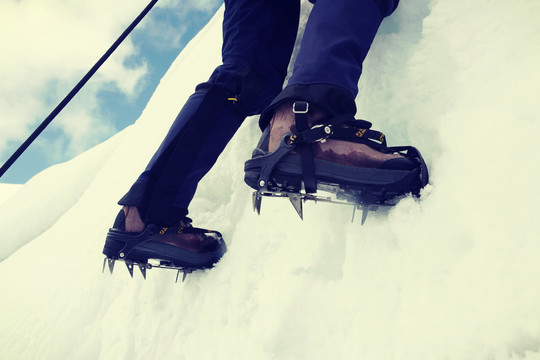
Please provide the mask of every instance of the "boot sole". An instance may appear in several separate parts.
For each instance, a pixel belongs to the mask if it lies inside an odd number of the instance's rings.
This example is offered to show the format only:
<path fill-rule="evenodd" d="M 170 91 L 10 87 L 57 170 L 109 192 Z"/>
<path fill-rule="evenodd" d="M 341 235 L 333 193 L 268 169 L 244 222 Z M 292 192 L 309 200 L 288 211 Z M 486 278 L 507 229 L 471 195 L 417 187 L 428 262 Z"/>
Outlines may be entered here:
<path fill-rule="evenodd" d="M 317 189 L 333 192 L 352 202 L 371 204 L 385 204 L 397 197 L 411 192 L 416 195 L 422 187 L 419 180 L 419 167 L 412 170 L 402 170 L 352 167 L 318 159 L 314 159 L 315 171 L 315 176 L 317 183 Z M 270 183 L 266 185 L 269 190 L 278 191 L 299 192 L 302 187 L 302 166 L 300 156 L 295 154 L 287 154 L 276 166 L 273 170 Z M 245 182 L 255 190 L 259 190 L 259 180 L 261 169 L 267 155 L 263 155 L 249 160 L 245 164 Z"/>

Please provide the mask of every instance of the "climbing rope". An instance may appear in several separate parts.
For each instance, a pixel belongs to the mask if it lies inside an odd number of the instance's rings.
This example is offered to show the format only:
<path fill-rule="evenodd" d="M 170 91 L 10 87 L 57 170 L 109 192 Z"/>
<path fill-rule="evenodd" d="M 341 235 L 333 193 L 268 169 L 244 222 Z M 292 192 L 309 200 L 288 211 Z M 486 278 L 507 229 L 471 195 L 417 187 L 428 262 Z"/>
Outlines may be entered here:
<path fill-rule="evenodd" d="M 110 47 L 105 53 L 67 95 L 27 139 L 13 154 L 0 169 L 0 179 L 4 174 L 22 154 L 41 133 L 53 120 L 72 99 L 88 81 L 110 56 L 137 25 L 144 18 L 157 2 L 159 0 L 152 0 Z"/>

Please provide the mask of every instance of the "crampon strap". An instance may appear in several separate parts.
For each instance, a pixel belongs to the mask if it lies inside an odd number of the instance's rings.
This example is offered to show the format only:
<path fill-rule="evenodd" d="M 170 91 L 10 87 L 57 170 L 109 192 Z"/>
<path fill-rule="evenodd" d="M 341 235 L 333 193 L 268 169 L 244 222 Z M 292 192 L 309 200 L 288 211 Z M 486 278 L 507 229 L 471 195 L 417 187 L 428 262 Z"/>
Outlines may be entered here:
<path fill-rule="evenodd" d="M 322 123 L 314 124 L 310 129 L 307 124 L 305 128 L 299 128 L 297 120 L 297 136 L 293 139 L 291 139 L 290 143 L 302 144 L 300 143 L 312 144 L 318 142 L 324 142 L 329 138 L 348 141 L 365 143 L 379 150 L 387 147 L 386 138 L 382 132 L 371 129 L 372 124 L 365 120 L 357 119 L 351 114 L 345 114 L 329 119 L 325 119 Z M 307 114 L 295 114 L 295 117 L 306 117 L 307 123 Z"/>
<path fill-rule="evenodd" d="M 315 170 L 313 156 L 312 143 L 306 142 L 305 141 L 298 144 L 301 158 L 304 185 L 306 193 L 316 193 L 317 190 L 315 176 Z M 308 113 L 309 109 L 309 104 L 304 101 L 298 101 L 293 104 L 293 111 L 295 115 L 295 119 L 296 129 L 299 133 L 304 134 L 304 132 L 309 131 Z"/>
<path fill-rule="evenodd" d="M 388 147 L 385 136 L 382 132 L 371 129 L 372 124 L 368 121 L 359 119 L 355 119 L 353 114 L 345 114 L 329 119 L 325 119 L 321 122 L 317 123 L 310 127 L 308 119 L 309 104 L 304 101 L 296 101 L 293 105 L 293 111 L 295 115 L 296 131 L 292 134 L 286 142 L 290 145 L 297 145 L 301 158 L 304 186 L 307 193 L 316 193 L 315 167 L 314 165 L 312 145 L 317 142 L 324 142 L 328 139 L 342 140 L 351 142 L 364 144 L 378 151 L 386 153 L 394 153 L 399 152 L 408 157 L 413 158 L 419 163 L 420 171 L 420 179 L 423 188 L 428 182 L 427 169 L 425 162 L 417 149 L 411 146 Z"/>

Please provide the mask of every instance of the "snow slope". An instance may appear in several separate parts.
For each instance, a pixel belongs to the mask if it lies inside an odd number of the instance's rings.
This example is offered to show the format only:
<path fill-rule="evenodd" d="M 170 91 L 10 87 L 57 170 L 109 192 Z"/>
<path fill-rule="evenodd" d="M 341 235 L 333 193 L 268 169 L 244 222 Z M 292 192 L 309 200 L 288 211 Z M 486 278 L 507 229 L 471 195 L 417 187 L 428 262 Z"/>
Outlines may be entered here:
<path fill-rule="evenodd" d="M 103 237 L 119 208 L 114 204 L 145 165 L 195 84 L 205 80 L 219 61 L 221 10 L 177 58 L 136 124 L 74 160 L 42 172 L 0 205 L 1 258 L 0 269 L 0 347 L 3 359 L 467 359 L 540 359 L 540 241 L 536 224 L 540 159 L 535 139 L 540 128 L 538 99 L 539 77 L 540 4 L 533 0 L 514 1 L 416 0 L 402 3 L 395 15 L 385 21 L 365 65 L 358 98 L 359 117 L 366 118 L 387 134 L 391 145 L 413 144 L 421 149 L 429 164 L 433 181 L 420 200 L 406 199 L 387 215 L 373 214 L 364 226 L 350 223 L 350 210 L 323 204 L 306 204 L 304 223 L 286 201 L 264 199 L 260 218 L 251 211 L 250 191 L 243 183 L 243 163 L 259 137 L 255 118 L 247 120 L 209 175 L 203 180 L 190 210 L 198 225 L 221 230 L 230 250 L 216 269 L 190 276 L 184 284 L 174 284 L 174 272 L 151 270 L 145 282 L 140 275 L 132 279 L 120 265 L 113 275 L 101 275 Z"/>
<path fill-rule="evenodd" d="M 18 190 L 22 187 L 22 185 L 16 184 L 0 184 L 0 204 L 5 201 L 11 196 Z"/>

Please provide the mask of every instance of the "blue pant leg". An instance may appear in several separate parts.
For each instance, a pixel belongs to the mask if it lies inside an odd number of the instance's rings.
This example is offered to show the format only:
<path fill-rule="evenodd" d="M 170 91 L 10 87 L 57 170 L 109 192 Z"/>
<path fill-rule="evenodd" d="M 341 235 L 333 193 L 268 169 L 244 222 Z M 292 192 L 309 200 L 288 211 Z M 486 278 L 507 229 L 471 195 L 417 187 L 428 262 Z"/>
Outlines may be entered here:
<path fill-rule="evenodd" d="M 215 162 L 219 154 L 214 155 L 222 150 L 241 124 L 243 117 L 242 112 L 235 106 L 234 102 L 226 99 L 235 95 L 222 87 L 204 84 L 188 99 L 175 120 L 166 136 L 148 164 L 145 170 L 138 178 L 124 197 L 119 201 L 120 205 L 138 206 L 142 216 L 145 222 L 166 226 L 172 224 L 187 214 L 187 207 L 195 192 L 198 181 L 210 168 Z"/>
<path fill-rule="evenodd" d="M 286 88 L 279 94 L 261 118 L 261 128 L 265 128 L 275 107 L 287 100 L 300 99 L 319 105 L 322 109 L 331 114 L 356 113 L 356 108 L 354 100 L 358 92 L 357 86 L 362 70 L 362 64 L 367 54 L 383 18 L 391 14 L 397 6 L 399 0 L 317 0 L 313 8 L 307 23 L 300 50 L 295 63 L 293 73 Z"/>
<path fill-rule="evenodd" d="M 222 51 L 223 64 L 216 68 L 207 83 L 199 85 L 196 92 L 190 97 L 177 117 L 165 139 L 145 170 L 126 195 L 120 200 L 118 204 L 138 206 L 146 222 L 166 225 L 171 224 L 187 214 L 187 209 L 200 180 L 213 165 L 246 116 L 261 112 L 281 90 L 296 35 L 299 12 L 299 0 L 227 0 L 223 27 L 224 39 Z"/>
<path fill-rule="evenodd" d="M 264 109 L 282 89 L 298 28 L 300 5 L 300 0 L 225 0 L 225 10 L 223 26 L 223 42 L 222 53 L 223 65 L 219 66 L 211 76 L 210 81 L 217 84 L 235 82 L 239 93 L 245 92 L 243 101 L 248 115 L 260 114 Z M 232 78 L 241 76 L 235 80 Z"/>
<path fill-rule="evenodd" d="M 380 7 L 372 0 L 318 0 L 314 6 L 306 27 L 305 33 L 289 84 L 306 84 L 321 83 L 332 84 L 343 87 L 355 97 L 358 91 L 357 86 L 362 69 L 362 64 L 367 54 L 383 18 Z"/>

